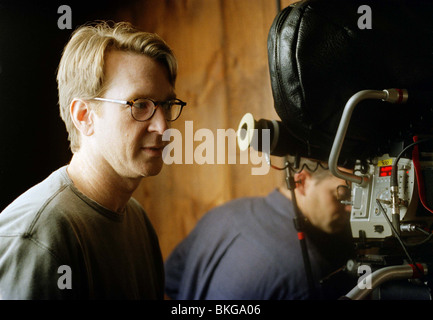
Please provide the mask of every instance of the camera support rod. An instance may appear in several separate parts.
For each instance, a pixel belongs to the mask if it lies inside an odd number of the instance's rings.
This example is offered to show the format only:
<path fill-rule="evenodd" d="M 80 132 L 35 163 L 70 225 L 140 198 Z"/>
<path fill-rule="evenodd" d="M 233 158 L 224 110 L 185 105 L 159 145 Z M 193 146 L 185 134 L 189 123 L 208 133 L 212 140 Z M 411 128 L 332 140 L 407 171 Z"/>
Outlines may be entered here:
<path fill-rule="evenodd" d="M 350 292 L 340 299 L 343 300 L 361 300 L 367 297 L 374 289 L 378 287 L 382 284 L 389 281 L 394 280 L 401 279 L 422 278 L 423 276 L 428 274 L 428 266 L 425 264 L 419 264 L 415 267 L 414 265 L 409 264 L 405 265 L 402 265 L 386 267 L 375 271 L 371 274 L 367 275 L 367 274 L 360 278 L 359 281 L 363 281 L 364 277 L 371 277 L 371 284 L 368 288 L 363 286 L 361 287 L 358 281 L 358 285 L 353 288 Z M 422 270 L 420 271 L 424 274 L 420 274 L 418 270 Z"/>
<path fill-rule="evenodd" d="M 366 185 L 368 178 L 341 171 L 338 168 L 338 161 L 343 143 L 345 138 L 350 120 L 355 107 L 362 101 L 368 99 L 373 99 L 380 100 L 392 103 L 405 103 L 408 97 L 406 89 L 387 89 L 382 91 L 376 90 L 362 90 L 352 96 L 347 102 L 344 109 L 331 151 L 328 163 L 329 164 L 329 168 L 333 175 L 342 179 L 356 183 L 362 186 Z"/>

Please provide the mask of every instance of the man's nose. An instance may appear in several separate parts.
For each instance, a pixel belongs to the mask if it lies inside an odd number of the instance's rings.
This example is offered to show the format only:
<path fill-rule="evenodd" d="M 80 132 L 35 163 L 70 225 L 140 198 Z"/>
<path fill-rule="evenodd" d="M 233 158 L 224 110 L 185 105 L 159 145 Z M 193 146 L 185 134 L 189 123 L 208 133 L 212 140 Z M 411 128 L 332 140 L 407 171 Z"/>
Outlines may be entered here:
<path fill-rule="evenodd" d="M 150 124 L 148 130 L 152 132 L 156 132 L 160 134 L 161 135 L 169 128 L 167 120 L 166 121 L 164 113 L 161 108 L 157 108 L 152 118 L 150 120 L 149 118 Z"/>

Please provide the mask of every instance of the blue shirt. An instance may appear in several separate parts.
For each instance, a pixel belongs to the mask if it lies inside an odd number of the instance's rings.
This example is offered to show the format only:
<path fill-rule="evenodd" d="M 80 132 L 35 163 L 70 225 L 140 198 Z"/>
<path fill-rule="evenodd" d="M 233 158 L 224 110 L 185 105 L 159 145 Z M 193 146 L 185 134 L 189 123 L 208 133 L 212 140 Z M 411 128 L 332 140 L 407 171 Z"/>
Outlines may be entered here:
<path fill-rule="evenodd" d="M 174 250 L 168 258 L 165 265 L 166 279 L 166 294 L 173 299 L 212 299 L 225 300 L 306 299 L 310 299 L 301 249 L 293 221 L 294 213 L 291 201 L 276 190 L 265 197 L 253 197 L 234 200 L 212 210 L 201 219 L 193 230 Z M 314 277 L 320 290 L 319 280 L 343 266 L 351 254 L 350 230 L 343 235 L 330 236 L 308 225 L 306 232 L 308 249 Z M 338 298 L 352 288 L 353 283 L 349 283 L 340 293 L 321 290 L 322 296 L 329 299 Z M 332 283 L 332 291 L 339 287 Z"/>

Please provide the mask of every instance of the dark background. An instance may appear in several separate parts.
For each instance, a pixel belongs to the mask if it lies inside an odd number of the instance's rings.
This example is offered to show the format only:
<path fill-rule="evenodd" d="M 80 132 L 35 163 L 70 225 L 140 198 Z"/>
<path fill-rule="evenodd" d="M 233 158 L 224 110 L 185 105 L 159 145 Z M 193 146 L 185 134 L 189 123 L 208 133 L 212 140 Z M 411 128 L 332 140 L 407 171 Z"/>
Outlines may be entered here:
<path fill-rule="evenodd" d="M 66 129 L 59 113 L 56 77 L 56 72 L 63 48 L 75 28 L 88 21 L 99 19 L 112 19 L 117 6 L 114 1 L 70 2 L 51 1 L 46 3 L 15 1 L 0 1 L 0 171 L 0 212 L 19 195 L 30 187 L 46 178 L 50 173 L 69 162 L 71 157 Z M 59 30 L 57 22 L 62 15 L 58 13 L 58 7 L 63 4 L 68 4 L 72 11 L 72 29 Z M 119 2 L 124 5 L 125 1 Z"/>

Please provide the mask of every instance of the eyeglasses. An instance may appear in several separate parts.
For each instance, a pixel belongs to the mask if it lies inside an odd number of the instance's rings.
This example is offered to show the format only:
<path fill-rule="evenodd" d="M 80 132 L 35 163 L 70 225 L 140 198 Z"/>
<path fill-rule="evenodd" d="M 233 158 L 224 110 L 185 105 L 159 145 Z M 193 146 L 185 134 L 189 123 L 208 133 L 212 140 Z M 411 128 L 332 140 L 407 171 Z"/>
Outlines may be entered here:
<path fill-rule="evenodd" d="M 140 98 L 128 101 L 124 100 L 118 100 L 102 98 L 94 98 L 91 100 L 103 101 L 127 105 L 130 107 L 132 117 L 137 121 L 141 122 L 151 119 L 159 105 L 161 106 L 166 120 L 171 122 L 178 119 L 182 111 L 183 107 L 185 107 L 187 103 L 180 100 L 181 99 L 176 99 L 165 101 L 155 101 L 151 99 L 147 98 Z"/>

